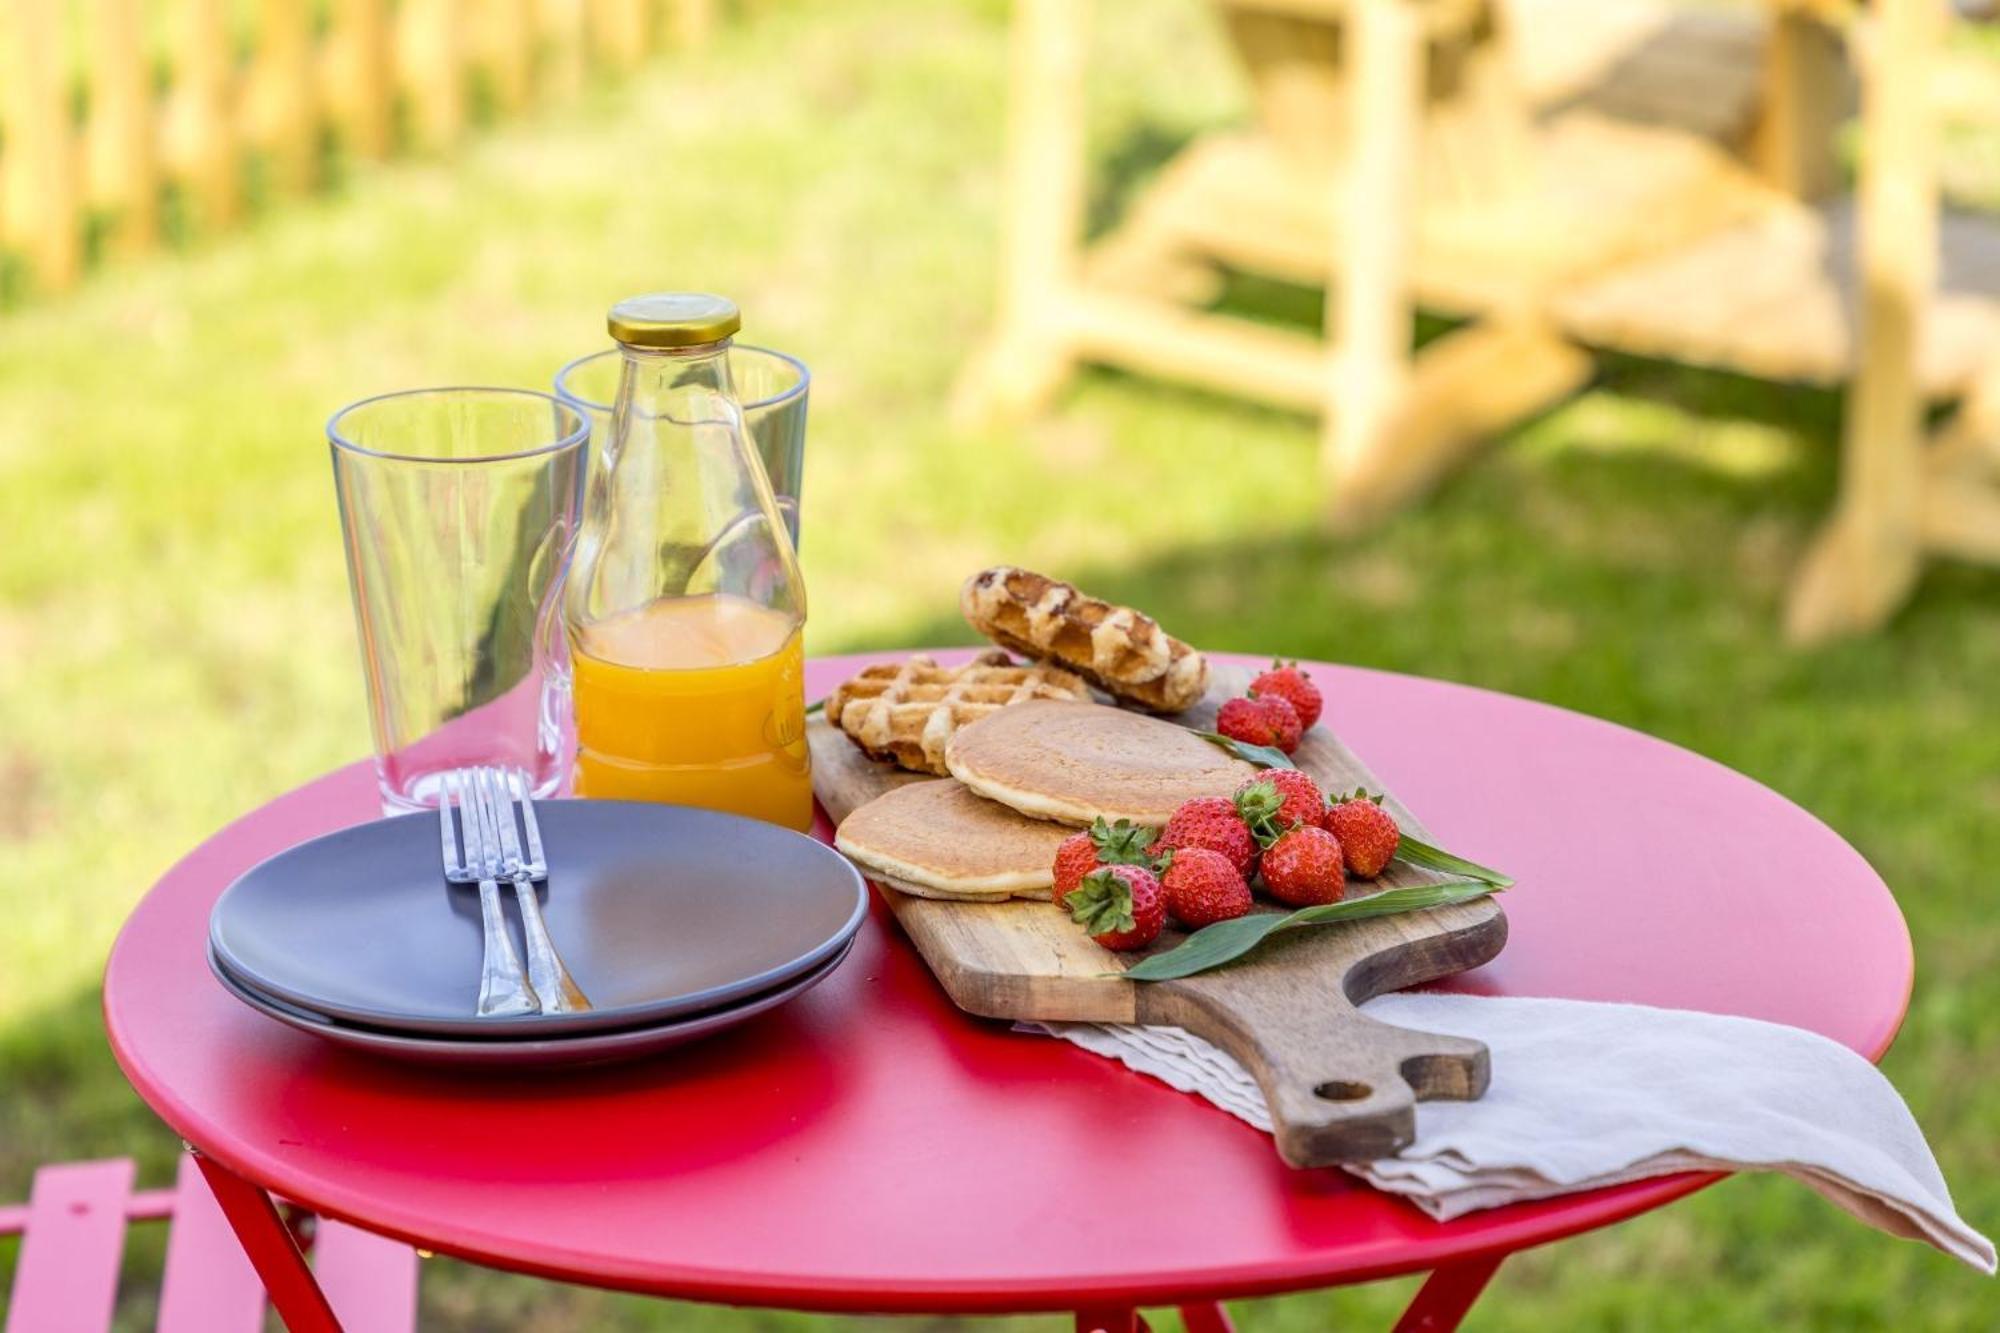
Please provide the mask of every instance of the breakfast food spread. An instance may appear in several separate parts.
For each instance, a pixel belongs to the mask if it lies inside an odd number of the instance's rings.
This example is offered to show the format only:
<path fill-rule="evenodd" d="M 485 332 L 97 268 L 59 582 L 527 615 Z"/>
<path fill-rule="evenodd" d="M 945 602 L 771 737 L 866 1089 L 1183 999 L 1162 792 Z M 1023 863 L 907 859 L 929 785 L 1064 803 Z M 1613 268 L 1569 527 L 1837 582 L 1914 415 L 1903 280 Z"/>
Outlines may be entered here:
<path fill-rule="evenodd" d="M 945 778 L 903 784 L 854 809 L 839 828 L 836 845 L 881 884 L 914 896 L 992 902 L 1018 897 L 1045 899 L 1101 946 L 1121 950 L 1149 949 L 1171 920 L 1194 932 L 1256 911 L 1258 897 L 1296 908 L 1340 902 L 1352 879 L 1373 879 L 1396 857 L 1401 831 L 1379 799 L 1364 791 L 1328 798 L 1313 777 L 1285 760 L 1322 716 L 1324 701 L 1316 683 L 1294 663 L 1274 662 L 1241 695 L 1220 700 L 1210 733 L 1137 711 L 1180 711 L 1203 699 L 1210 672 L 1202 657 L 1141 613 L 1085 596 L 1068 584 L 1017 568 L 996 567 L 972 576 L 962 590 L 962 608 L 973 627 L 1004 645 L 958 667 L 943 667 L 925 654 L 866 668 L 826 699 L 825 720 L 873 759 Z M 1111 694 L 1122 707 L 1095 702 L 1086 681 Z M 1042 659 L 1021 666 L 1005 649 Z"/>
<path fill-rule="evenodd" d="M 1204 658 L 1187 644 L 1167 634 L 1149 615 L 1082 594 L 1072 585 L 1029 571 L 1000 565 L 974 574 L 961 590 L 961 611 L 975 629 L 1004 647 L 1027 656 L 1054 661 L 1121 700 L 1155 712 L 1179 712 L 1200 701 L 1207 689 L 1208 667 Z"/>
<path fill-rule="evenodd" d="M 850 813 L 838 829 L 835 846 L 882 883 L 915 896 L 988 900 L 1049 895 L 1056 852 L 1069 833 L 1060 826 L 1029 818 L 973 794 L 955 780 L 915 781 L 889 791 Z"/>
<path fill-rule="evenodd" d="M 1016 665 L 1004 651 L 992 650 L 959 667 L 942 667 L 929 656 L 918 654 L 900 663 L 872 665 L 836 688 L 826 703 L 826 718 L 872 757 L 914 771 L 945 775 L 944 748 L 955 731 L 999 709 L 1034 698 L 1088 699 L 1085 683 L 1073 673 L 1044 664 Z"/>
<path fill-rule="evenodd" d="M 953 776 L 979 795 L 1033 817 L 1086 827 L 1098 818 L 1160 828 L 1183 802 L 1202 796 L 1228 796 L 1257 770 L 1182 726 L 1120 709 L 1072 701 L 1035 700 L 996 711 L 956 733 L 946 747 L 946 764 Z"/>

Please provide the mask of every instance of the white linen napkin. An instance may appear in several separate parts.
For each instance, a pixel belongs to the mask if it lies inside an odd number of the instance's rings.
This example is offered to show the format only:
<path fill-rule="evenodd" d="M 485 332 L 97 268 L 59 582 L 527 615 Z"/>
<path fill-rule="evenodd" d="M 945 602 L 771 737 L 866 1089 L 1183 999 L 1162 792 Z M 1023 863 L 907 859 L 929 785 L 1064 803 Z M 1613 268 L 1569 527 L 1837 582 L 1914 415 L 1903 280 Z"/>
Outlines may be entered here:
<path fill-rule="evenodd" d="M 1407 992 L 1378 997 L 1363 1007 L 1371 1017 L 1394 1025 L 1476 1039 L 1490 1047 L 1492 1075 L 1489 1091 L 1477 1102 L 1431 1101 L 1418 1106 L 1416 1141 L 1397 1156 L 1344 1168 L 1380 1189 L 1404 1196 L 1439 1221 L 1500 1205 L 1683 1171 L 1773 1170 L 1791 1175 L 1861 1220 L 1892 1235 L 1921 1240 L 1990 1275 L 1996 1268 L 1994 1244 L 1959 1217 L 1925 1138 L 1898 1092 L 1871 1063 L 1835 1041 L 1800 1029 L 1744 1018 L 1611 1003 Z M 1262 1130 L 1271 1126 L 1255 1080 L 1225 1052 L 1181 1029 L 1088 1024 L 1025 1024 L 1057 1035 L 1205 1099 Z"/>

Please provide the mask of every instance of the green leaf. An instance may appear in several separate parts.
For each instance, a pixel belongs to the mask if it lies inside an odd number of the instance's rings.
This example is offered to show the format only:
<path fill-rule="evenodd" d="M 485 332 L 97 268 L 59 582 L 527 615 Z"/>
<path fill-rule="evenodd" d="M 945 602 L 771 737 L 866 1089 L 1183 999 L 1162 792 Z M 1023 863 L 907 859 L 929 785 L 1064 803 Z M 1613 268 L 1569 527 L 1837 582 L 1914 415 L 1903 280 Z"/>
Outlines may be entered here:
<path fill-rule="evenodd" d="M 1497 888 L 1511 887 L 1516 882 L 1513 878 L 1413 838 L 1406 833 L 1401 837 L 1394 859 L 1413 866 L 1481 881 Z"/>
<path fill-rule="evenodd" d="M 806 716 L 812 716 L 824 711 L 827 702 L 824 698 L 811 704 L 804 710 Z"/>
<path fill-rule="evenodd" d="M 1200 973 L 1233 961 L 1248 952 L 1288 919 L 1286 913 L 1268 912 L 1243 916 L 1209 925 L 1197 931 L 1171 950 L 1145 958 L 1120 974 L 1127 980 L 1158 981 L 1176 979 Z"/>
<path fill-rule="evenodd" d="M 1363 919 L 1471 902 L 1500 890 L 1497 885 L 1472 879 L 1436 884 L 1397 888 L 1340 902 L 1301 909 L 1288 914 L 1264 913 L 1217 923 L 1197 931 L 1176 948 L 1147 958 L 1119 974 L 1129 980 L 1149 982 L 1177 979 L 1204 972 L 1240 958 L 1276 930 Z"/>
<path fill-rule="evenodd" d="M 1296 765 L 1288 755 L 1274 747 L 1256 745 L 1236 740 L 1216 732 L 1191 728 L 1195 734 L 1230 752 L 1238 758 L 1262 768 L 1296 769 Z"/>

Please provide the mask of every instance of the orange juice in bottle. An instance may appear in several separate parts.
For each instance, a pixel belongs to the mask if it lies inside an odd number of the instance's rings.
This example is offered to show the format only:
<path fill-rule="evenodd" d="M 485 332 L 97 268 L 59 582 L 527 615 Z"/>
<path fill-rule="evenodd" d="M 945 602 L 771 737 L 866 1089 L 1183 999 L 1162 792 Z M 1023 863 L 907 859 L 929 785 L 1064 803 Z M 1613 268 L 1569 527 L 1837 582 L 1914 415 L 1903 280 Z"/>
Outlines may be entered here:
<path fill-rule="evenodd" d="M 614 306 L 609 325 L 624 350 L 622 379 L 609 440 L 601 441 L 564 607 L 571 650 L 577 737 L 576 789 L 578 796 L 662 801 L 729 811 L 803 830 L 812 824 L 812 803 L 803 698 L 804 593 L 791 540 L 758 455 L 748 444 L 728 376 L 727 347 L 740 321 L 731 302 L 685 294 L 636 298 Z"/>

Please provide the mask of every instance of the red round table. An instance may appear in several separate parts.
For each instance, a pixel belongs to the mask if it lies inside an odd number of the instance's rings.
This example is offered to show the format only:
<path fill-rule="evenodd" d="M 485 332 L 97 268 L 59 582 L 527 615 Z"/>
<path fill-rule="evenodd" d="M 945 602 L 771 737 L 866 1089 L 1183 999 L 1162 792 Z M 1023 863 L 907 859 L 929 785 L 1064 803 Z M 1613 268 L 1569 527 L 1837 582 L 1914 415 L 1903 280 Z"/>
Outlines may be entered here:
<path fill-rule="evenodd" d="M 336 1326 L 265 1190 L 425 1249 L 554 1279 L 703 1300 L 838 1311 L 925 1312 L 1078 1311 L 1081 1326 L 1130 1329 L 1138 1305 L 1183 1303 L 1196 1331 L 1228 1327 L 1217 1300 L 1436 1269 L 1402 1327 L 1452 1328 L 1506 1253 L 1618 1220 L 1693 1192 L 1717 1177 L 1677 1176 L 1437 1222 L 1340 1172 L 1287 1169 L 1266 1136 L 1202 1102 L 1064 1043 L 957 1013 L 879 902 L 847 964 L 805 998 L 716 1040 L 625 1067 L 518 1077 L 438 1074 L 342 1052 L 246 1009 L 209 977 L 202 953 L 210 904 L 239 872 L 299 840 L 379 814 L 372 769 L 358 763 L 292 792 L 227 827 L 180 862 L 138 905 L 111 952 L 104 988 L 105 1019 L 116 1058 L 141 1096 L 192 1148 L 294 1333 Z M 1361 669 L 1314 665 L 1331 723 L 1452 850 L 1510 871 L 1510 942 L 1497 960 L 1450 983 L 1467 992 L 1620 1000 L 1747 1015 L 1812 1029 L 1878 1058 L 1904 1015 L 1914 968 L 1907 930 L 1883 881 L 1838 835 L 1781 796 L 1697 755 L 1616 725 L 1474 688 Z M 819 697 L 866 659 L 813 662 L 807 697 Z"/>

